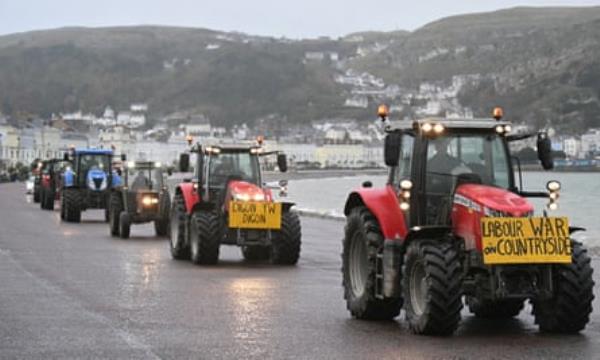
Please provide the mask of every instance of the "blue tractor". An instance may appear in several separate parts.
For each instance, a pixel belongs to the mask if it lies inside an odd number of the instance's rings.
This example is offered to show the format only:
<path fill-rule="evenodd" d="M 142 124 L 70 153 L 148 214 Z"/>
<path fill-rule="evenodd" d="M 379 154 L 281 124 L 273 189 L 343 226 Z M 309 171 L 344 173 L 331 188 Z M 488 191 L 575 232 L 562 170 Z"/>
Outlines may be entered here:
<path fill-rule="evenodd" d="M 108 206 L 111 189 L 121 185 L 122 180 L 118 172 L 113 167 L 113 162 L 114 154 L 112 150 L 106 149 L 76 149 L 72 148 L 69 152 L 66 152 L 64 158 L 72 163 L 72 167 L 68 167 L 63 174 L 63 187 L 61 197 L 61 219 L 68 222 L 81 222 L 81 212 L 90 209 L 105 209 L 105 222 L 109 220 Z M 124 155 L 121 160 L 125 160 Z"/>

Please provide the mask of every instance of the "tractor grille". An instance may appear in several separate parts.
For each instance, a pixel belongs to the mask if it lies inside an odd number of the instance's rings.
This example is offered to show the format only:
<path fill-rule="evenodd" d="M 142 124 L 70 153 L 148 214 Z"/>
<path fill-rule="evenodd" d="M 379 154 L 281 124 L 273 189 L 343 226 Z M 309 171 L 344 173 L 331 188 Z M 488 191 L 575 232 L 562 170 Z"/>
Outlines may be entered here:
<path fill-rule="evenodd" d="M 93 178 L 93 182 L 96 190 L 99 190 L 101 188 L 103 180 L 105 179 L 101 178 Z"/>

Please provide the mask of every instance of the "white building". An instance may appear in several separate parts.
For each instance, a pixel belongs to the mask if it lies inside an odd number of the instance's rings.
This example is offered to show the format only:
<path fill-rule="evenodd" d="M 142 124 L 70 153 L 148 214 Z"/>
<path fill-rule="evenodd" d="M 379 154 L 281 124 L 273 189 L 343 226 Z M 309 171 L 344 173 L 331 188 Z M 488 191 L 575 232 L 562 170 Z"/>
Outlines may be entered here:
<path fill-rule="evenodd" d="M 563 141 L 563 150 L 568 157 L 571 158 L 578 158 L 581 151 L 581 141 L 578 139 L 574 137 L 568 137 L 570 138 L 565 138 Z"/>
<path fill-rule="evenodd" d="M 593 152 L 600 151 L 600 129 L 591 129 L 586 133 L 581 136 L 581 149 L 584 154 L 589 154 L 587 153 Z"/>

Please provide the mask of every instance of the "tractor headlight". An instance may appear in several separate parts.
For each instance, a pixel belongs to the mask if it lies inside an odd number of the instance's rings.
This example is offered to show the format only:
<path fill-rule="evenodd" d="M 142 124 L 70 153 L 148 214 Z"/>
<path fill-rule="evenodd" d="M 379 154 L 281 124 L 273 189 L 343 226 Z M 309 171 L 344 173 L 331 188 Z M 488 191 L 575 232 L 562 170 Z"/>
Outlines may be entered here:
<path fill-rule="evenodd" d="M 401 210 L 405 212 L 409 210 L 410 206 L 409 202 L 410 200 L 411 194 L 411 190 L 413 186 L 412 182 L 409 180 L 402 180 L 400 183 L 399 199 L 400 203 L 399 206 Z"/>
<path fill-rule="evenodd" d="M 142 197 L 142 205 L 145 206 L 150 206 L 158 204 L 159 201 L 158 198 L 151 196 L 150 196 L 147 195 Z"/>
<path fill-rule="evenodd" d="M 250 195 L 246 194 L 233 194 L 233 199 L 237 201 L 242 201 L 247 202 L 245 201 L 250 201 L 251 199 Z"/>
<path fill-rule="evenodd" d="M 558 203 L 557 203 L 559 196 L 560 198 L 559 192 L 561 188 L 561 186 L 560 182 L 554 180 L 547 182 L 546 187 L 549 193 L 548 195 L 549 197 L 549 203 L 547 204 L 547 208 L 552 211 L 557 210 L 558 208 Z"/>

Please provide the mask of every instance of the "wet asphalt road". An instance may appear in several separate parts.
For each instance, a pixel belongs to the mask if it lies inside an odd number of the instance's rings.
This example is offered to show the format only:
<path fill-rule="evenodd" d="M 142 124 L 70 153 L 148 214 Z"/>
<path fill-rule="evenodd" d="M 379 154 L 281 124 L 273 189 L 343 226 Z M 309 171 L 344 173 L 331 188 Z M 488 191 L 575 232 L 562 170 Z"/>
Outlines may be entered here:
<path fill-rule="evenodd" d="M 82 224 L 62 224 L 57 211 L 47 212 L 28 202 L 20 185 L 0 185 L 0 359 L 97 358 L 154 359 L 159 358 L 238 359 L 529 359 L 600 358 L 600 317 L 596 311 L 588 328 L 578 336 L 539 335 L 527 308 L 518 319 L 492 322 L 475 319 L 465 311 L 462 324 L 456 335 L 448 338 L 411 336 L 401 318 L 388 322 L 365 322 L 351 319 L 345 308 L 341 290 L 340 255 L 343 223 L 302 217 L 303 243 L 301 260 L 296 268 L 244 263 L 238 248 L 222 247 L 220 265 L 211 267 L 200 267 L 171 259 L 166 238 L 153 238 L 153 228 L 149 225 L 132 227 L 132 239 L 121 240 L 110 237 L 100 211 L 84 212 Z M 594 260 L 594 267 L 598 268 L 600 261 Z M 597 299 L 594 308 L 600 309 Z"/>

